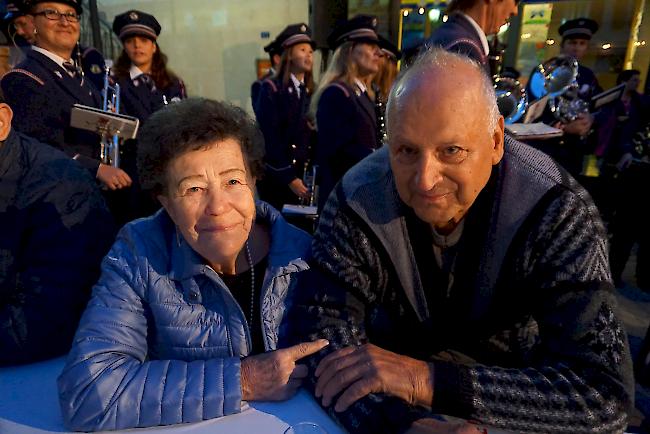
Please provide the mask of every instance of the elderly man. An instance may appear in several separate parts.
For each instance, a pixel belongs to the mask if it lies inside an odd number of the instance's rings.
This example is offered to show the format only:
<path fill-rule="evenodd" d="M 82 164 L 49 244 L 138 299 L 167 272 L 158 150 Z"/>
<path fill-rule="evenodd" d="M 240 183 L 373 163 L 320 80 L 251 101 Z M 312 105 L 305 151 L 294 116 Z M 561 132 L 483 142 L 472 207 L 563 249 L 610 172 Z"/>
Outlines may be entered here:
<path fill-rule="evenodd" d="M 86 170 L 63 153 L 11 129 L 13 113 L 0 94 L 0 365 L 27 363 L 63 354 L 68 351 L 82 311 L 90 296 L 90 289 L 99 276 L 100 261 L 109 248 L 114 236 L 114 224 L 99 190 Z"/>
<path fill-rule="evenodd" d="M 615 299 L 608 265 L 606 237 L 599 215 L 586 191 L 547 155 L 504 136 L 504 122 L 497 109 L 492 84 L 479 65 L 467 57 L 434 48 L 417 60 L 400 78 L 391 91 L 387 109 L 388 145 L 354 166 L 330 196 L 322 214 L 313 247 L 316 261 L 343 289 L 328 285 L 302 300 L 292 316 L 297 328 L 311 337 L 327 337 L 331 346 L 312 361 L 315 396 L 350 432 L 401 432 L 407 429 L 435 432 L 433 414 L 446 414 L 517 432 L 618 432 L 626 428 L 626 412 L 632 403 L 633 384 L 627 338 L 614 312 Z"/>
<path fill-rule="evenodd" d="M 446 10 L 449 19 L 438 28 L 425 43 L 425 47 L 438 46 L 450 51 L 457 52 L 468 56 L 481 64 L 487 74 L 491 76 L 489 61 L 489 45 L 486 35 L 493 35 L 498 33 L 502 25 L 512 16 L 517 15 L 519 0 L 452 0 Z"/>

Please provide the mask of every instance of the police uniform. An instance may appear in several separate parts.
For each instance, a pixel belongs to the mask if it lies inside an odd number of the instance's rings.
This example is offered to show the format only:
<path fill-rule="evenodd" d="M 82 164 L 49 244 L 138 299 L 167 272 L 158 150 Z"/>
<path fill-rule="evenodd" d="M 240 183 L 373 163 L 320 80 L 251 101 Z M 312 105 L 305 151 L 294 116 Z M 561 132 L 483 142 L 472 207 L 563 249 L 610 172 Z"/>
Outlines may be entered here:
<path fill-rule="evenodd" d="M 150 75 L 143 73 L 134 64 L 131 68 L 129 77 L 118 77 L 114 79 L 120 85 L 121 99 L 121 107 L 120 112 L 136 117 L 143 123 L 153 113 L 167 104 L 179 101 L 187 97 L 184 83 L 180 79 L 174 78 L 171 85 L 165 89 L 158 88 Z M 161 26 L 154 16 L 137 10 L 131 10 L 116 16 L 113 23 L 113 32 L 123 41 L 131 36 L 142 36 L 150 39 L 155 42 L 161 30 Z"/>
<path fill-rule="evenodd" d="M 287 185 L 295 179 L 303 179 L 305 169 L 311 162 L 312 139 L 315 133 L 309 122 L 307 117 L 311 96 L 309 89 L 292 74 L 285 84 L 282 77 L 267 78 L 262 83 L 257 103 L 257 120 L 265 139 L 265 176 L 258 184 L 260 197 L 280 210 L 283 204 L 296 204 L 300 201 Z M 315 43 L 311 38 L 311 31 L 306 24 L 300 23 L 289 26 L 278 35 L 275 42 L 284 50 L 301 43 L 308 43 L 314 47 Z"/>
<path fill-rule="evenodd" d="M 358 80 L 351 84 L 338 80 L 331 83 L 323 90 L 318 103 L 317 112 L 318 139 L 315 156 L 319 177 L 319 210 L 322 208 L 335 185 L 350 168 L 377 148 L 377 123 L 374 104 L 370 99 L 363 83 Z M 367 16 L 356 16 L 335 28 L 328 38 L 328 45 L 334 50 L 347 41 L 362 42 L 379 45 L 379 40 L 376 31 L 377 21 L 375 17 Z"/>
<path fill-rule="evenodd" d="M 464 54 L 479 63 L 487 74 L 491 76 L 489 61 L 489 46 L 484 31 L 468 15 L 458 12 L 450 15 L 447 21 L 434 31 L 430 37 L 425 43 L 425 47 L 440 47 L 448 51 Z"/>
<path fill-rule="evenodd" d="M 62 150 L 76 159 L 95 176 L 99 166 L 100 140 L 98 135 L 85 130 L 78 129 L 70 126 L 71 108 L 76 103 L 99 108 L 101 104 L 101 96 L 94 86 L 77 71 L 73 69 L 67 69 L 50 57 L 55 55 L 37 47 L 27 52 L 26 59 L 5 75 L 0 83 L 6 100 L 14 112 L 13 126 L 19 131 Z M 57 0 L 57 2 L 71 5 L 80 13 L 82 8 L 77 0 Z"/>
<path fill-rule="evenodd" d="M 252 83 L 251 88 L 251 101 L 254 112 L 257 118 L 258 110 L 258 106 L 257 104 L 262 84 L 265 80 L 273 77 L 276 72 L 272 66 L 262 77 Z M 282 55 L 282 50 L 281 46 L 277 45 L 276 40 L 275 40 L 265 46 L 264 49 L 265 52 L 269 53 L 271 59 L 276 55 Z"/>

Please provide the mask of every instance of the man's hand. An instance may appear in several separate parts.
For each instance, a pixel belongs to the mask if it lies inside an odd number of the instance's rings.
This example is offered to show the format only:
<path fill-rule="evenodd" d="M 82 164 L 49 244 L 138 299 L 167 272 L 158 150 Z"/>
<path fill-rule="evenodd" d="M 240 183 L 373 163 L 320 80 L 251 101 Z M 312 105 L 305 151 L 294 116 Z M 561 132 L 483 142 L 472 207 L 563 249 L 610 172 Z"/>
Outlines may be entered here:
<path fill-rule="evenodd" d="M 340 412 L 344 411 L 356 401 L 371 393 L 383 393 L 397 397 L 412 405 L 418 405 L 430 408 L 433 398 L 433 366 L 425 362 L 399 355 L 370 344 L 366 344 L 359 347 L 347 347 L 336 351 L 326 356 L 320 363 L 315 373 L 318 379 L 315 391 L 315 397 L 322 397 L 323 406 L 329 406 L 335 396 L 342 392 L 335 406 L 335 411 Z"/>
<path fill-rule="evenodd" d="M 306 342 L 290 347 L 245 358 L 241 363 L 241 383 L 243 400 L 258 401 L 280 401 L 285 400 L 293 396 L 308 373 L 307 365 L 296 365 L 296 361 L 319 351 L 330 343 L 326 340 L 321 339 L 311 342 Z"/>
<path fill-rule="evenodd" d="M 105 185 L 108 189 L 113 190 L 129 187 L 132 183 L 132 181 L 128 174 L 121 169 L 104 164 L 100 164 L 96 175 L 100 182 Z"/>
<path fill-rule="evenodd" d="M 620 172 L 628 168 L 634 159 L 633 155 L 629 152 L 624 154 L 616 165 L 618 171 Z"/>
<path fill-rule="evenodd" d="M 577 135 L 583 137 L 587 136 L 592 126 L 594 119 L 592 115 L 587 113 L 579 115 L 577 119 L 562 126 L 562 128 L 565 133 Z"/>
<path fill-rule="evenodd" d="M 294 194 L 300 198 L 307 199 L 309 198 L 309 190 L 304 184 L 302 180 L 298 178 L 293 179 L 288 185 L 291 190 Z"/>
<path fill-rule="evenodd" d="M 416 420 L 404 434 L 477 434 L 487 432 L 478 427 L 465 422 L 451 422 L 441 421 L 430 418 Z"/>

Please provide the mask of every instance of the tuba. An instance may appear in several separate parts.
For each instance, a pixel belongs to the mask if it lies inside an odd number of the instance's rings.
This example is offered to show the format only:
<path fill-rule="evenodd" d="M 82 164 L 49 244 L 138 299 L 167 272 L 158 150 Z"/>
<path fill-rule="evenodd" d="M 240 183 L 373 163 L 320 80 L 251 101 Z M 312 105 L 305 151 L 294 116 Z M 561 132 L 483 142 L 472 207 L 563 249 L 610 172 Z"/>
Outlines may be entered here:
<path fill-rule="evenodd" d="M 534 71 L 530 80 L 530 92 L 533 97 L 538 99 L 548 95 L 549 99 L 549 107 L 556 118 L 563 123 L 572 122 L 582 114 L 589 112 L 589 103 L 581 98 L 577 81 L 578 71 L 578 61 L 570 56 L 561 55 L 550 59 L 539 65 Z"/>
<path fill-rule="evenodd" d="M 105 66 L 104 85 L 102 92 L 102 110 L 106 112 L 115 113 L 119 113 L 120 105 L 120 87 L 118 83 L 111 85 L 110 80 L 110 68 Z M 119 167 L 120 152 L 119 151 L 119 138 L 117 134 L 112 136 L 105 134 L 101 134 L 102 138 L 100 152 L 100 159 L 103 164 Z"/>
<path fill-rule="evenodd" d="M 494 81 L 494 86 L 497 104 L 499 111 L 504 118 L 506 124 L 513 124 L 520 120 L 526 111 L 528 104 L 527 94 L 524 88 L 517 79 L 507 77 L 496 77 Z"/>

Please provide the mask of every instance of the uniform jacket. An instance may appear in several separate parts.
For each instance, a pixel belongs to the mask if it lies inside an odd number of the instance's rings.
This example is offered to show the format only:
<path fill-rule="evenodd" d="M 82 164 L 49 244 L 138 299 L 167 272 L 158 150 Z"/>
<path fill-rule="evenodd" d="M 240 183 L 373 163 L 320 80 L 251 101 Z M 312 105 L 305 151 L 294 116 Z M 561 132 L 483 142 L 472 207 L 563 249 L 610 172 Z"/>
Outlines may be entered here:
<path fill-rule="evenodd" d="M 113 222 L 102 197 L 91 176 L 77 163 L 59 151 L 13 131 L 0 147 L 0 364 L 26 363 L 62 354 L 68 351 L 79 318 L 99 274 L 99 265 L 114 238 Z"/>
<path fill-rule="evenodd" d="M 81 66 L 85 74 L 85 78 L 93 84 L 97 90 L 101 92 L 104 86 L 105 66 L 106 68 L 104 57 L 98 50 L 93 47 L 80 47 L 81 61 Z M 77 53 L 75 49 L 72 56 L 74 60 L 77 60 Z"/>
<path fill-rule="evenodd" d="M 46 56 L 34 50 L 28 50 L 26 59 L 5 75 L 0 84 L 6 100 L 14 112 L 13 126 L 16 130 L 62 150 L 71 157 L 78 155 L 78 161 L 95 175 L 99 166 L 100 144 L 99 136 L 91 132 L 71 127 L 70 120 L 72 106 L 77 103 L 97 108 L 101 106 L 101 95 L 89 81 L 70 77 L 65 70 Z"/>
<path fill-rule="evenodd" d="M 257 80 L 252 83 L 251 88 L 251 99 L 252 107 L 256 116 L 257 116 L 258 108 L 257 104 L 262 84 L 264 80 L 272 78 L 275 72 L 271 67 L 267 73 Z"/>
<path fill-rule="evenodd" d="M 321 94 L 317 110 L 317 120 L 318 136 L 315 157 L 316 162 L 319 166 L 319 209 L 324 204 L 335 185 L 351 167 L 368 155 L 377 147 L 377 124 L 374 105 L 366 93 L 361 93 L 357 88 L 353 88 L 347 84 L 339 81 L 329 85 Z"/>
<path fill-rule="evenodd" d="M 433 412 L 474 420 L 509 431 L 531 433 L 622 432 L 627 424 L 627 412 L 633 407 L 634 383 L 626 334 L 615 312 L 616 299 L 609 271 L 606 234 L 598 212 L 585 190 L 546 155 L 507 137 L 504 156 L 466 216 L 459 243 L 441 250 L 446 267 L 439 266 L 433 252 L 431 228 L 400 200 L 390 168 L 388 150 L 383 147 L 347 173 L 322 211 L 312 250 L 317 264 L 344 285 L 343 289 L 317 294 L 305 309 L 294 309 L 306 316 L 300 328 L 304 338 L 326 337 L 330 343 L 324 353 L 346 346 L 369 342 L 396 353 L 434 363 Z M 386 395 L 374 394 L 360 400 L 343 413 L 329 412 L 354 433 L 400 433 L 427 411 Z M 315 369 L 319 356 L 309 363 Z"/>
<path fill-rule="evenodd" d="M 307 113 L 311 97 L 306 88 L 302 90 L 299 97 L 291 80 L 285 87 L 281 79 L 266 79 L 262 84 L 257 106 L 257 119 L 265 141 L 265 174 L 261 194 L 264 192 L 268 195 L 261 197 L 278 208 L 282 206 L 282 202 L 289 203 L 296 203 L 298 198 L 290 191 L 287 185 L 296 178 L 303 179 L 305 164 L 311 164 L 311 152 L 312 138 L 316 135 L 308 123 Z"/>
<path fill-rule="evenodd" d="M 175 225 L 162 209 L 151 217 L 134 221 L 124 227 L 102 265 L 102 276 L 93 290 L 93 296 L 83 316 L 64 370 L 58 380 L 62 413 L 67 427 L 76 430 L 107 430 L 195 422 L 239 412 L 241 404 L 240 360 L 251 352 L 251 340 L 245 316 L 235 299 L 216 272 L 176 233 Z M 268 223 L 271 231 L 271 244 L 261 298 L 263 336 L 266 350 L 275 350 L 279 336 L 284 333 L 281 324 L 298 276 L 309 268 L 306 261 L 312 237 L 287 223 L 278 212 L 265 203 L 257 202 L 257 219 Z"/>
<path fill-rule="evenodd" d="M 151 89 L 136 79 L 125 78 L 121 78 L 116 81 L 120 84 L 121 98 L 121 105 L 120 112 L 138 118 L 141 125 L 156 111 L 165 106 L 165 101 L 169 104 L 178 101 L 187 97 L 183 81 L 179 79 L 175 79 L 169 88 L 164 90 L 160 89 Z"/>
<path fill-rule="evenodd" d="M 489 76 L 490 74 L 489 59 L 485 54 L 481 40 L 475 28 L 463 14 L 457 13 L 451 15 L 448 20 L 437 29 L 425 43 L 425 47 L 430 47 L 437 46 L 449 51 L 455 52 L 466 55 L 480 64 Z"/>

